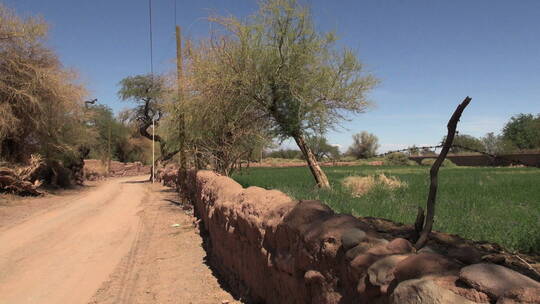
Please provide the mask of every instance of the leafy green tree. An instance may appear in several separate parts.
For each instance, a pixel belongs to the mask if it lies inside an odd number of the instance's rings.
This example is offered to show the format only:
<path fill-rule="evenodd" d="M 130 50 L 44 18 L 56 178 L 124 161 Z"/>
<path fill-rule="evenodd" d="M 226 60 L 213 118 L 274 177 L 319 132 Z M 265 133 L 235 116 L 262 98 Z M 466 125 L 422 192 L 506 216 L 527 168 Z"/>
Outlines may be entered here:
<path fill-rule="evenodd" d="M 378 139 L 374 134 L 369 133 L 365 131 L 353 135 L 353 143 L 349 148 L 347 153 L 359 159 L 364 158 L 369 158 L 375 156 L 378 148 L 379 148 Z"/>
<path fill-rule="evenodd" d="M 212 18 L 231 32 L 232 38 L 217 38 L 214 45 L 220 45 L 223 61 L 230 69 L 228 78 L 233 78 L 239 93 L 250 101 L 267 120 L 274 134 L 280 139 L 293 138 L 303 154 L 318 186 L 324 188 L 330 187 L 327 177 L 320 167 L 312 150 L 306 142 L 306 137 L 310 134 L 322 133 L 343 121 L 345 113 L 363 113 L 369 105 L 366 94 L 377 82 L 375 78 L 367 74 L 353 52 L 347 49 L 337 50 L 335 46 L 336 39 L 334 33 L 321 33 L 316 30 L 308 9 L 294 0 L 267 0 L 260 2 L 259 13 L 244 22 L 235 18 Z"/>
<path fill-rule="evenodd" d="M 339 147 L 329 144 L 327 140 L 324 136 L 320 135 L 310 135 L 312 136 L 307 136 L 306 141 L 307 144 L 311 149 L 317 161 L 321 161 L 325 159 L 336 159 L 340 157 Z"/>
<path fill-rule="evenodd" d="M 229 175 L 236 169 L 243 160 L 250 160 L 256 150 L 260 156 L 261 150 L 265 148 L 270 140 L 268 129 L 268 123 L 250 100 L 240 92 L 242 88 L 237 85 L 235 73 L 231 74 L 230 64 L 224 64 L 224 60 L 230 60 L 240 65 L 241 57 L 225 57 L 223 52 L 223 45 L 214 45 L 203 40 L 200 44 L 189 48 L 189 54 L 184 62 L 187 82 L 183 84 L 185 93 L 182 102 L 177 102 L 171 107 L 183 115 L 185 123 L 185 142 L 195 160 L 196 167 L 201 167 L 200 163 L 213 164 L 215 169 L 222 174 Z M 172 120 L 167 120 L 168 130 L 173 130 L 176 123 L 175 115 L 171 115 Z M 171 133 L 171 138 L 180 138 Z"/>
<path fill-rule="evenodd" d="M 265 156 L 268 157 L 274 158 L 293 159 L 299 159 L 302 157 L 302 153 L 300 150 L 288 149 L 280 149 L 273 151 L 267 152 Z"/>
<path fill-rule="evenodd" d="M 165 105 L 165 97 L 170 91 L 165 84 L 165 80 L 163 77 L 154 75 L 139 75 L 127 77 L 120 81 L 120 89 L 118 93 L 119 97 L 125 101 L 135 101 L 136 107 L 131 110 L 129 116 L 130 120 L 137 123 L 140 135 L 148 139 L 159 143 L 160 151 L 159 158 L 155 161 L 166 161 L 171 159 L 180 150 L 159 134 L 152 135 L 148 130 L 154 121 L 157 128 L 165 114 L 164 103 Z"/>
<path fill-rule="evenodd" d="M 481 138 L 486 152 L 491 154 L 496 155 L 504 153 L 509 153 L 515 150 L 515 146 L 501 135 L 496 135 L 492 132 L 488 132 L 485 136 Z"/>
<path fill-rule="evenodd" d="M 148 149 L 148 145 L 141 142 L 141 135 L 132 131 L 137 127 L 125 120 L 115 117 L 111 109 L 107 106 L 98 104 L 87 107 L 86 111 L 88 117 L 86 121 L 87 125 L 95 132 L 96 136 L 94 140 L 89 145 L 90 153 L 89 157 L 104 160 L 115 160 L 125 162 L 141 161 L 146 163 L 148 161 L 145 156 Z"/>
<path fill-rule="evenodd" d="M 536 149 L 540 148 L 540 113 L 536 116 L 529 114 L 519 114 L 512 117 L 509 122 L 507 122 L 503 129 L 503 138 L 511 143 L 520 150 L 532 149 Z"/>
<path fill-rule="evenodd" d="M 483 141 L 473 136 L 465 134 L 456 134 L 453 141 L 453 147 L 448 150 L 452 153 L 474 152 L 470 150 L 484 151 L 484 146 Z M 444 143 L 446 136 L 442 138 L 442 143 Z"/>

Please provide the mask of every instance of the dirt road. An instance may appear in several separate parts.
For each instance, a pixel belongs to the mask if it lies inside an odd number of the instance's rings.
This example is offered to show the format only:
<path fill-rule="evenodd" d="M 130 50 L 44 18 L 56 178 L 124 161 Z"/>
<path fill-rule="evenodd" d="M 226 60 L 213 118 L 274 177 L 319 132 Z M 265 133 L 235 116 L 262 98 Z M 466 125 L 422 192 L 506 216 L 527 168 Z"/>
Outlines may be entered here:
<path fill-rule="evenodd" d="M 234 298 L 221 288 L 208 266 L 204 262 L 205 253 L 201 246 L 201 240 L 193 224 L 193 218 L 183 211 L 175 193 L 161 186 L 145 183 L 146 176 L 109 180 L 90 190 L 59 199 L 55 207 L 32 215 L 11 225 L 2 225 L 0 229 L 0 303 L 152 303 L 235 303 Z"/>

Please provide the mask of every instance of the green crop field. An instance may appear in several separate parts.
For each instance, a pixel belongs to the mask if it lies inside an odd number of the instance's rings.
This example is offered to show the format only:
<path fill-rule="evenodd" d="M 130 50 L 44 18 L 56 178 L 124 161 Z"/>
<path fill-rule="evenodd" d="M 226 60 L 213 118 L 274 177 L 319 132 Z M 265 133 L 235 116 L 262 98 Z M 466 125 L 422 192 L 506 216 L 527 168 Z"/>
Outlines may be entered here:
<path fill-rule="evenodd" d="M 457 234 L 466 238 L 497 243 L 510 250 L 525 252 L 540 252 L 540 170 L 535 168 L 483 168 L 458 167 L 454 168 L 441 168 L 439 175 L 439 187 L 434 230 Z M 420 166 L 390 167 L 358 166 L 354 167 L 327 167 L 323 168 L 331 182 L 333 190 L 318 190 L 307 167 L 283 168 L 252 168 L 247 171 L 235 174 L 233 178 L 245 187 L 250 186 L 257 186 L 269 189 L 278 189 L 297 199 L 318 199 L 332 207 L 337 212 L 348 213 L 358 216 L 369 216 L 385 218 L 398 222 L 410 224 L 414 221 L 418 206 L 425 206 L 429 183 L 429 168 Z M 341 180 L 352 175 L 360 176 L 377 175 L 381 173 L 397 178 L 407 183 L 406 187 L 390 190 L 380 186 L 360 197 L 354 197 L 348 189 L 341 185 Z"/>

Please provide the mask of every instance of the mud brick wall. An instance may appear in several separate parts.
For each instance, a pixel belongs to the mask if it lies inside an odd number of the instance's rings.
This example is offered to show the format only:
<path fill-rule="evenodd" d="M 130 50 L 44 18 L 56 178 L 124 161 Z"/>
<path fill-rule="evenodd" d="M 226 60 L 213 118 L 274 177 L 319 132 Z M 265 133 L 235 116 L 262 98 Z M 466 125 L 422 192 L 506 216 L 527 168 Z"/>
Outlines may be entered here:
<path fill-rule="evenodd" d="M 254 187 L 244 188 L 233 180 L 209 171 L 189 171 L 179 175 L 179 188 L 193 202 L 196 214 L 201 220 L 201 228 L 207 239 L 207 250 L 210 262 L 236 293 L 248 298 L 255 302 L 270 303 L 381 303 L 411 304 L 416 303 L 540 303 L 540 283 L 519 273 L 499 265 L 483 263 L 471 252 L 465 250 L 454 252 L 453 257 L 434 252 L 428 248 L 416 252 L 407 240 L 399 238 L 387 240 L 381 237 L 366 224 L 353 216 L 334 213 L 330 208 L 318 201 L 294 201 L 282 192 Z"/>

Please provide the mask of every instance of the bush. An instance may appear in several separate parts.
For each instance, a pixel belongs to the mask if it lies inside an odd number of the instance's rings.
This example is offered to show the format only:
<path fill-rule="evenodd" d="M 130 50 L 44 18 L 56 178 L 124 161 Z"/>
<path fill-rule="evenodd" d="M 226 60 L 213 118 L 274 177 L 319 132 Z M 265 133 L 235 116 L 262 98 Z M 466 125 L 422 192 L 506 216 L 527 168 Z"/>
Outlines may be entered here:
<path fill-rule="evenodd" d="M 352 162 L 357 161 L 357 158 L 353 156 L 345 156 L 341 157 L 339 161 L 344 162 Z"/>
<path fill-rule="evenodd" d="M 436 159 L 432 158 L 426 158 L 421 161 L 421 165 L 424 166 L 432 166 L 435 162 Z M 454 163 L 450 160 L 449 159 L 445 159 L 442 164 L 441 166 L 444 167 L 456 167 L 456 164 Z"/>
<path fill-rule="evenodd" d="M 400 152 L 397 152 L 386 155 L 384 159 L 384 163 L 385 165 L 398 166 L 410 166 L 417 165 L 417 163 L 413 161 L 409 160 L 408 156 L 405 154 Z"/>

